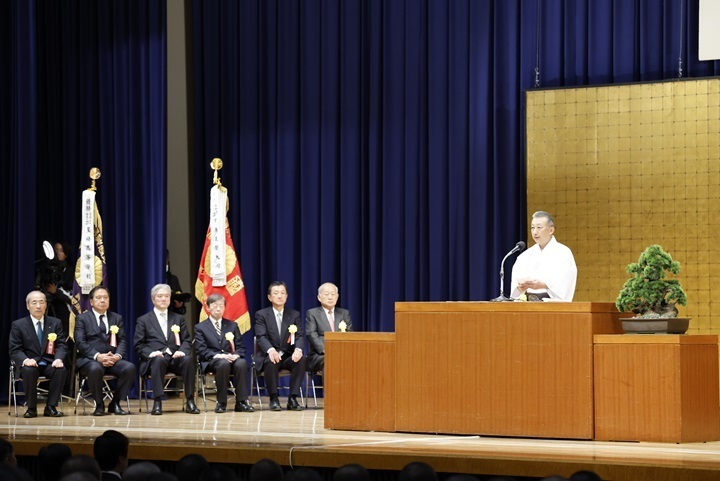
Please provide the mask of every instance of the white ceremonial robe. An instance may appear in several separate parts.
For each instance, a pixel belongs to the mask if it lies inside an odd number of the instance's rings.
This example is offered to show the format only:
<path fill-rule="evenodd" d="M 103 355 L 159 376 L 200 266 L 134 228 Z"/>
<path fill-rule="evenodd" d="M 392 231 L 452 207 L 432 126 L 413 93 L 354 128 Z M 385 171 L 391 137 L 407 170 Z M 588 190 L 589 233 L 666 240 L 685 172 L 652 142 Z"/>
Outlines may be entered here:
<path fill-rule="evenodd" d="M 549 288 L 545 289 L 528 289 L 528 293 L 542 293 L 547 292 L 551 299 L 571 302 L 575 291 L 577 276 L 577 269 L 572 252 L 568 247 L 560 243 L 553 236 L 543 250 L 536 244 L 521 254 L 517 259 L 513 267 L 511 283 L 511 298 L 517 299 L 524 293 L 518 289 L 519 283 L 524 280 L 531 279 L 539 280 L 545 283 Z"/>

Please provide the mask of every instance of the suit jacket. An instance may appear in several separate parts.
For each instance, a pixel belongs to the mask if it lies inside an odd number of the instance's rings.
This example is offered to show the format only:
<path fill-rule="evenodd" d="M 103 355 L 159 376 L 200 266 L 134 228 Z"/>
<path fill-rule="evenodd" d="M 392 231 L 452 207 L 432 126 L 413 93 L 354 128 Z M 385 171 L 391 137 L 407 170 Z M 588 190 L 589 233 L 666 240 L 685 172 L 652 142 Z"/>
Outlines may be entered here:
<path fill-rule="evenodd" d="M 278 332 L 276 320 L 274 311 L 272 306 L 264 309 L 257 311 L 255 315 L 255 333 L 258 350 L 255 354 L 255 362 L 260 369 L 268 357 L 266 352 L 272 347 L 282 354 L 283 359 L 290 357 L 295 349 L 300 349 L 304 351 L 305 343 L 303 329 L 299 312 L 295 310 L 285 308 L 283 312 L 283 317 L 281 327 L 282 332 Z M 297 328 L 294 344 L 290 344 L 290 333 L 288 329 L 293 323 Z"/>
<path fill-rule="evenodd" d="M 310 309 L 306 312 L 306 322 L 305 327 L 308 340 L 315 353 L 322 354 L 325 352 L 324 337 L 324 333 L 328 331 L 332 332 L 326 310 L 321 306 Z M 340 322 L 343 321 L 347 324 L 346 331 L 352 331 L 352 323 L 349 311 L 341 308 L 335 307 L 334 312 L 335 330 L 338 331 Z"/>
<path fill-rule="evenodd" d="M 74 338 L 78 353 L 76 361 L 76 369 L 81 367 L 94 359 L 95 354 L 111 352 L 120 355 L 123 359 L 127 360 L 127 340 L 125 336 L 123 317 L 118 314 L 110 311 L 105 312 L 109 330 L 111 326 L 116 326 L 120 329 L 116 335 L 117 347 L 112 347 L 110 343 L 111 335 L 110 331 L 106 334 L 98 325 L 94 312 L 90 310 L 83 313 L 76 318 L 74 334 Z"/>
<path fill-rule="evenodd" d="M 57 318 L 48 316 L 44 316 L 43 343 L 39 342 L 37 335 L 31 316 L 27 316 L 17 320 L 12 323 L 9 339 L 9 351 L 11 359 L 15 362 L 16 369 L 19 370 L 25 359 L 31 358 L 38 362 L 44 359 L 49 365 L 56 359 L 64 360 L 67 353 L 66 335 L 63 329 L 61 320 Z M 55 355 L 46 354 L 49 333 L 56 333 L 58 338 L 54 341 L 55 349 Z"/>
<path fill-rule="evenodd" d="M 136 320 L 135 332 L 133 341 L 135 351 L 141 359 L 140 374 L 144 376 L 147 372 L 149 365 L 149 356 L 152 352 L 157 351 L 165 352 L 168 348 L 173 354 L 178 350 L 182 352 L 187 356 L 191 356 L 191 340 L 189 332 L 186 326 L 184 317 L 168 310 L 168 321 L 167 337 L 163 335 L 163 330 L 153 309 Z M 179 326 L 180 346 L 175 341 L 175 336 L 171 329 L 175 325 Z"/>
<path fill-rule="evenodd" d="M 212 321 L 209 317 L 208 319 L 197 324 L 194 329 L 195 335 L 195 345 L 197 357 L 200 362 L 202 371 L 206 370 L 207 366 L 216 354 L 226 354 L 231 353 L 229 346 L 229 342 L 225 337 L 228 332 L 234 334 L 233 344 L 235 352 L 241 358 L 245 358 L 245 347 L 237 323 L 227 319 L 223 318 L 221 324 L 221 337 L 218 336 Z"/>

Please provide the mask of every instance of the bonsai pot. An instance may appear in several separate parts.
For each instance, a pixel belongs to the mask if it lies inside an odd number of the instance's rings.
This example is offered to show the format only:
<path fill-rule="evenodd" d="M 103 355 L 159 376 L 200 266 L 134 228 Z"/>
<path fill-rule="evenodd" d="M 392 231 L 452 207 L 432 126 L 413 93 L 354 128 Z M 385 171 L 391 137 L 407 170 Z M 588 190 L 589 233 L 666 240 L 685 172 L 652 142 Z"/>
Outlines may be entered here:
<path fill-rule="evenodd" d="M 689 326 L 690 318 L 621 318 L 622 328 L 626 334 L 685 334 Z"/>

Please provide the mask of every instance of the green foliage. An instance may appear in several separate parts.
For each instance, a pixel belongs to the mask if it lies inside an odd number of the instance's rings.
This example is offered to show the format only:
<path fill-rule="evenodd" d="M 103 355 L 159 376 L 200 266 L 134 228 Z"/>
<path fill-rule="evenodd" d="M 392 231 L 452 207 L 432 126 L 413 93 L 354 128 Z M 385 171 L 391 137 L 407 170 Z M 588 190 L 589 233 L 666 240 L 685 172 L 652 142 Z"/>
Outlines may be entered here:
<path fill-rule="evenodd" d="M 674 279 L 666 279 L 666 271 L 676 275 L 681 271 L 680 263 L 676 261 L 658 245 L 650 245 L 640 256 L 637 263 L 632 263 L 627 266 L 626 271 L 634 276 L 627 280 L 616 301 L 617 308 L 621 311 L 631 311 L 639 317 L 677 317 L 678 312 L 675 304 L 686 306 L 687 298 L 678 280 Z"/>

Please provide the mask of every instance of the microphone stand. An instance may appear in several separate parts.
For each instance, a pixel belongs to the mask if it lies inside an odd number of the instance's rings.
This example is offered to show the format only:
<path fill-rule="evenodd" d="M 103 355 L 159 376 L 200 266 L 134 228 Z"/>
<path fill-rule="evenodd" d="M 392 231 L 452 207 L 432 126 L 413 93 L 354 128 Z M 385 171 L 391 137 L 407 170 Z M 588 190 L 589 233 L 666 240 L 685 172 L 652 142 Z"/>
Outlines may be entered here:
<path fill-rule="evenodd" d="M 504 293 L 504 266 L 505 262 L 509 256 L 523 249 L 518 246 L 515 247 L 505 255 L 501 262 L 500 271 L 500 295 L 497 297 L 490 300 L 493 302 L 500 302 L 513 301 L 513 299 L 505 296 Z"/>

